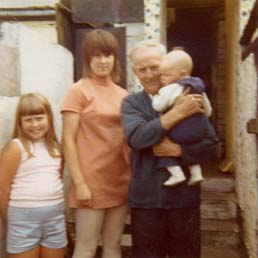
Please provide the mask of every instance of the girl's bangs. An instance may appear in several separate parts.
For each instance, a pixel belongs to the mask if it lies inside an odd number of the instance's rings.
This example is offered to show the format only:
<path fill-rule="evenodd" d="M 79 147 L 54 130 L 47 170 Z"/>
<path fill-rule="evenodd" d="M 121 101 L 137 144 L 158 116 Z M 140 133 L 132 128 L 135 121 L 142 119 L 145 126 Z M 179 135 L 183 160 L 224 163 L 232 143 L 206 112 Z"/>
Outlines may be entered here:
<path fill-rule="evenodd" d="M 111 54 L 116 55 L 116 50 L 114 44 L 110 39 L 106 38 L 102 38 L 101 40 L 99 39 L 94 40 L 94 42 L 92 42 L 90 51 L 91 55 L 91 56 L 103 54 L 105 55 L 109 55 Z"/>
<path fill-rule="evenodd" d="M 41 103 L 37 100 L 29 99 L 31 100 L 21 103 L 20 110 L 20 115 L 23 116 L 39 114 L 42 114 L 47 113 L 46 109 L 42 103 Z"/>
<path fill-rule="evenodd" d="M 106 55 L 107 56 L 113 54 L 114 54 L 113 49 L 112 50 L 109 46 L 102 44 L 98 46 L 94 45 L 92 48 L 91 53 L 90 51 L 92 57 L 93 56 L 98 56 L 102 54 Z"/>

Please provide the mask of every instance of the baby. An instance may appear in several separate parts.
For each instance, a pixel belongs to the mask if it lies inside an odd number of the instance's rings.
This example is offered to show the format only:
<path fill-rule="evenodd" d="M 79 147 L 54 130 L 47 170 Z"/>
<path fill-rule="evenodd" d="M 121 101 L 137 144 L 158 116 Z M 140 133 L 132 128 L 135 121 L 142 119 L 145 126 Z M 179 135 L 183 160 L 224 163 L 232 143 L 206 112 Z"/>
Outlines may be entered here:
<path fill-rule="evenodd" d="M 152 104 L 154 109 L 158 112 L 162 113 L 168 110 L 175 102 L 178 96 L 182 94 L 186 88 L 190 88 L 190 93 L 199 94 L 203 95 L 205 114 L 199 113 L 185 119 L 175 126 L 171 130 L 168 134 L 169 138 L 174 142 L 179 144 L 182 146 L 187 145 L 201 141 L 205 135 L 210 135 L 206 132 L 209 130 L 214 130 L 207 117 L 211 115 L 212 109 L 206 94 L 204 92 L 205 87 L 203 82 L 200 78 L 191 76 L 193 65 L 192 59 L 189 54 L 182 50 L 174 50 L 165 55 L 160 66 L 161 78 L 161 83 L 163 86 L 156 95 L 154 95 Z M 170 187 L 178 184 L 184 182 L 186 178 L 180 165 L 179 158 L 167 157 L 160 157 L 158 163 L 158 167 L 166 167 L 171 175 L 163 184 Z M 203 180 L 202 170 L 200 164 L 196 163 L 192 158 L 190 162 L 184 161 L 190 170 L 190 178 L 188 182 L 189 186 L 195 185 L 199 183 Z"/>

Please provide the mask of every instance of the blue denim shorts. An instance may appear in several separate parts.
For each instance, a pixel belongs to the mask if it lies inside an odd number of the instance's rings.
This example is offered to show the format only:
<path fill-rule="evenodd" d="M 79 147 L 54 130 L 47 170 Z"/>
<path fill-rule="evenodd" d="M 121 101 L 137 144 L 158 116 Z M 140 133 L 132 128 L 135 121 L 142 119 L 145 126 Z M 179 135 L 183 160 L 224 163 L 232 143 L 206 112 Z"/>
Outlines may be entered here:
<path fill-rule="evenodd" d="M 7 226 L 7 232 L 6 251 L 9 253 L 20 253 L 31 249 L 39 245 L 49 248 L 61 248 L 65 247 L 67 243 L 65 222 L 64 215 L 64 204 L 63 203 L 46 207 L 28 208 L 8 207 Z"/>

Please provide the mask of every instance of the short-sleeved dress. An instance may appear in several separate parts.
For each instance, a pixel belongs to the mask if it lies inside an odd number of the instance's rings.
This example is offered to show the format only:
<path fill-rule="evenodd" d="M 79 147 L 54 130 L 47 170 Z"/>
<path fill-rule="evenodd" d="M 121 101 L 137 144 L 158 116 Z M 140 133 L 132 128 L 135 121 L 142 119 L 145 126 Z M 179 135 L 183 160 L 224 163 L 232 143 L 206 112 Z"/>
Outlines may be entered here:
<path fill-rule="evenodd" d="M 80 114 L 80 119 L 76 142 L 81 169 L 85 179 L 92 192 L 93 200 L 93 204 L 92 208 L 96 209 L 113 207 L 124 204 L 126 200 L 129 182 L 131 174 L 129 160 L 129 149 L 124 137 L 119 114 L 122 99 L 127 95 L 126 91 L 111 81 L 111 79 L 103 82 L 87 78 L 74 83 L 69 89 L 65 97 L 60 112 L 69 111 L 75 112 Z M 72 208 L 83 208 L 75 196 L 75 190 L 73 182 L 70 187 L 68 205 Z"/>

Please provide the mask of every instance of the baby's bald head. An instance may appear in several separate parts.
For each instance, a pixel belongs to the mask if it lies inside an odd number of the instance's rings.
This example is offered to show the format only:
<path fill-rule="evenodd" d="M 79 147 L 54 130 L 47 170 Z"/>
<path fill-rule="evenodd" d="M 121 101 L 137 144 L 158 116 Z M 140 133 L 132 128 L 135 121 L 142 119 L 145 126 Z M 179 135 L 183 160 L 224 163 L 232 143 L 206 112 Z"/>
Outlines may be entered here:
<path fill-rule="evenodd" d="M 192 71 L 193 67 L 193 62 L 191 56 L 183 50 L 179 49 L 177 49 L 171 51 L 164 56 L 163 62 L 170 66 L 170 63 L 173 67 L 175 66 L 180 70 L 185 70 L 186 75 L 190 75 Z"/>
<path fill-rule="evenodd" d="M 193 65 L 192 59 L 189 54 L 182 50 L 176 49 L 178 50 L 173 50 L 164 56 L 160 65 L 160 69 L 161 77 L 160 79 L 163 86 L 173 83 L 186 77 L 190 76 L 192 71 Z"/>

